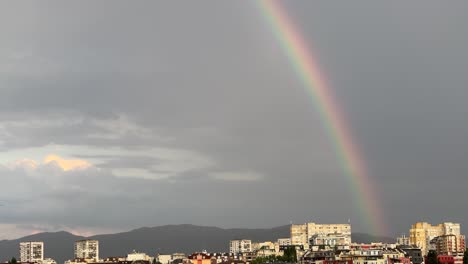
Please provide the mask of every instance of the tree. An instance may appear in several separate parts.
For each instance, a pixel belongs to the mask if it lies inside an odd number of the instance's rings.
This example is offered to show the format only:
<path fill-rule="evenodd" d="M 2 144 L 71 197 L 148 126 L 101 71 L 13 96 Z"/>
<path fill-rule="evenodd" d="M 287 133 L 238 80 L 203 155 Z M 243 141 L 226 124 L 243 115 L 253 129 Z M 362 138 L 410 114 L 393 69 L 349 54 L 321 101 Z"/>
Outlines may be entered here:
<path fill-rule="evenodd" d="M 432 250 L 431 249 L 428 253 L 426 261 L 426 264 L 439 264 L 439 261 L 438 260 L 436 251 Z"/>
<path fill-rule="evenodd" d="M 468 264 L 468 247 L 465 251 L 463 260 L 463 264 Z"/>
<path fill-rule="evenodd" d="M 296 263 L 297 261 L 297 256 L 295 246 L 290 246 L 284 249 L 283 261 L 284 260 L 286 262 Z"/>
<path fill-rule="evenodd" d="M 13 258 L 7 263 L 12 264 L 17 264 L 17 261 L 15 257 L 11 257 Z"/>

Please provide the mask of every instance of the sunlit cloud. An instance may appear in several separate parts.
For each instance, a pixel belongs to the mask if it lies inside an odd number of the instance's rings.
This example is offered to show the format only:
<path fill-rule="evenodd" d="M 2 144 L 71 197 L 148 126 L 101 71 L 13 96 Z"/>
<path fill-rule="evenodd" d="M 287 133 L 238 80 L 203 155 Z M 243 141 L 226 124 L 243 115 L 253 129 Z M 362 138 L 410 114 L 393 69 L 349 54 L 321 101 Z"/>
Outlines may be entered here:
<path fill-rule="evenodd" d="M 34 170 L 38 168 L 39 164 L 37 161 L 30 159 L 20 159 L 18 160 L 17 160 L 8 164 L 7 167 L 11 169 L 15 169 L 20 168 L 28 170 Z"/>
<path fill-rule="evenodd" d="M 53 162 L 56 164 L 65 171 L 80 169 L 84 169 L 88 168 L 92 166 L 88 161 L 77 159 L 65 159 L 56 155 L 52 154 L 49 154 L 44 160 L 44 164 L 48 164 Z"/>

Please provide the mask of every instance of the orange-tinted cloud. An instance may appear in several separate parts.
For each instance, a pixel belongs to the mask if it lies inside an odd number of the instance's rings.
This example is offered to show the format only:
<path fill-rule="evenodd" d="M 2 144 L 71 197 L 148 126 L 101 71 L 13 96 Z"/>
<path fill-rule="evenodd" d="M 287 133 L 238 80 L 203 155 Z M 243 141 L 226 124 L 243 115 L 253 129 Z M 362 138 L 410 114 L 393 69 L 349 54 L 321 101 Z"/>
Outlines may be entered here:
<path fill-rule="evenodd" d="M 46 164 L 52 162 L 54 162 L 65 171 L 73 170 L 78 169 L 84 169 L 89 167 L 92 165 L 88 161 L 76 159 L 65 159 L 56 155 L 52 154 L 50 154 L 44 159 L 44 163 Z"/>

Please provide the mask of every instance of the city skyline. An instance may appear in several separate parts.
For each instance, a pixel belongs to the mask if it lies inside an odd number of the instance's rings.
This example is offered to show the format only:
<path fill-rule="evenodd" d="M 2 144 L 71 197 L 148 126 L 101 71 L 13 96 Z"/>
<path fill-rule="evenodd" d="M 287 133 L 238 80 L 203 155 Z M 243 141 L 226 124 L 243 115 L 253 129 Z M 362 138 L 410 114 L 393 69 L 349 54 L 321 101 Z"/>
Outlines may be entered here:
<path fill-rule="evenodd" d="M 468 227 L 468 212 L 461 210 L 467 200 L 468 99 L 467 17 L 468 3 L 441 3 L 431 0 L 400 3 L 359 0 L 352 3 L 294 1 L 248 2 L 132 3 L 121 1 L 106 3 L 51 1 L 47 3 L 0 3 L 0 175 L 3 189 L 0 195 L 0 239 L 10 239 L 45 231 L 67 231 L 82 235 L 122 232 L 140 227 L 173 224 L 188 224 L 234 228 L 265 228 L 310 222 L 345 223 L 350 218 L 354 232 L 393 236 L 406 232 L 415 221 L 456 222 Z"/>
<path fill-rule="evenodd" d="M 218 251 L 221 256 L 230 258 L 234 257 L 245 262 L 249 262 L 256 258 L 261 258 L 273 256 L 278 257 L 283 257 L 288 249 L 294 248 L 298 257 L 302 263 L 313 260 L 317 260 L 327 252 L 334 255 L 334 260 L 348 260 L 349 256 L 360 257 L 348 264 L 359 263 L 359 258 L 370 254 L 384 261 L 388 258 L 396 262 L 404 264 L 421 264 L 422 257 L 427 256 L 431 248 L 442 258 L 452 258 L 456 264 L 462 264 L 466 247 L 465 236 L 460 233 L 460 223 L 446 222 L 434 225 L 426 222 L 417 222 L 411 226 L 409 240 L 404 239 L 393 241 L 380 241 L 379 238 L 364 243 L 360 241 L 352 241 L 350 224 L 331 224 L 310 222 L 303 225 L 290 225 L 289 236 L 276 236 L 267 241 L 263 240 L 252 240 L 248 232 L 241 231 L 243 237 L 224 241 L 229 247 L 229 251 Z M 180 247 L 174 252 L 161 253 L 159 248 L 153 257 L 135 249 L 125 257 L 121 257 L 122 251 L 115 255 L 100 256 L 100 243 L 98 239 L 79 239 L 74 241 L 73 253 L 74 257 L 67 260 L 59 260 L 67 264 L 104 263 L 114 263 L 122 261 L 133 261 L 144 260 L 154 264 L 154 259 L 158 259 L 161 264 L 169 264 L 176 259 L 185 259 L 184 264 L 200 251 L 180 251 Z M 21 263 L 56 264 L 56 260 L 49 258 L 45 259 L 44 241 L 20 241 L 19 246 Z M 130 235 L 132 239 L 132 246 L 141 247 L 141 242 L 147 242 L 140 234 L 140 243 L 135 243 L 135 235 Z M 210 259 L 213 255 L 211 249 L 205 247 L 202 254 L 209 254 L 204 257 Z M 164 244 L 156 244 L 150 243 L 154 251 L 156 247 L 165 247 Z M 123 242 L 106 239 L 108 243 Z M 373 253 L 358 253 L 372 249 Z M 201 238 L 207 234 L 200 231 Z M 185 254 L 192 254 L 186 259 Z M 386 258 L 384 254 L 392 254 Z M 393 254 L 403 254 L 398 257 Z M 48 241 L 53 244 L 57 241 Z M 52 251 L 57 252 L 52 246 Z M 313 257 L 317 253 L 317 259 Z M 181 226 L 182 230 L 188 231 Z"/>

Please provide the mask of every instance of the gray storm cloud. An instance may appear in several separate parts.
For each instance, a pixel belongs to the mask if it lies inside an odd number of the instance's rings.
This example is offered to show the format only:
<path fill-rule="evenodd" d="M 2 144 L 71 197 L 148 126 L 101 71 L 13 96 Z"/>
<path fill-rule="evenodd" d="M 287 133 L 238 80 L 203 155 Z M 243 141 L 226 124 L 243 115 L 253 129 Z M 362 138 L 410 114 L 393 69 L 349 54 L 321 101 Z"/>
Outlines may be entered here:
<path fill-rule="evenodd" d="M 80 2 L 64 4 L 58 0 L 45 4 L 41 2 L 0 4 L 0 174 L 2 186 L 8 186 L 0 196 L 0 230 L 10 230 L 4 237 L 13 237 L 39 230 L 78 230 L 82 232 L 101 232 L 172 223 L 206 224 L 227 227 L 268 227 L 296 222 L 343 222 L 351 218 L 354 231 L 367 231 L 332 145 L 312 102 L 258 10 L 251 3 L 202 1 L 178 3 Z M 312 47 L 362 150 L 373 179 L 379 189 L 379 202 L 393 234 L 405 232 L 413 222 L 451 220 L 468 226 L 468 214 L 462 210 L 467 197 L 468 104 L 467 74 L 468 60 L 467 3 L 440 3 L 436 1 L 418 1 L 411 3 L 360 1 L 339 3 L 319 2 L 284 2 L 283 6 L 304 38 Z M 66 170 L 63 166 L 79 159 L 90 165 Z M 45 161 L 50 154 L 60 158 L 51 163 Z M 117 219 L 111 213 L 126 212 Z"/>

